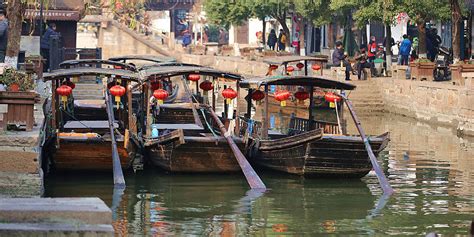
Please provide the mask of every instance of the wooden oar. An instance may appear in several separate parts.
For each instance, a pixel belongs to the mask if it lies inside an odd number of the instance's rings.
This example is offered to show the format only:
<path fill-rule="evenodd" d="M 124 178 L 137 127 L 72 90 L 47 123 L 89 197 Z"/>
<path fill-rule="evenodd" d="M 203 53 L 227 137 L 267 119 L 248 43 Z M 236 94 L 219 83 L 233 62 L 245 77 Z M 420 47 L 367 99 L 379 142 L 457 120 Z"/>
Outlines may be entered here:
<path fill-rule="evenodd" d="M 114 129 L 114 117 L 113 106 L 111 102 L 111 97 L 108 91 L 106 89 L 105 96 L 106 106 L 109 126 L 111 139 L 112 149 L 113 170 L 114 182 L 114 187 L 119 188 L 125 188 L 125 182 L 121 166 L 120 159 L 118 152 L 117 145 L 115 138 Z"/>
<path fill-rule="evenodd" d="M 224 126 L 218 117 L 212 109 L 213 108 L 208 108 L 208 110 L 215 121 L 219 127 L 222 135 L 226 138 L 227 142 L 232 150 L 237 161 L 243 172 L 245 176 L 247 181 L 252 189 L 261 189 L 265 190 L 266 188 L 265 184 L 262 181 L 258 175 L 249 163 L 245 157 L 235 143 L 232 138 L 227 132 Z"/>
<path fill-rule="evenodd" d="M 352 104 L 347 98 L 345 95 L 338 95 L 343 98 L 350 112 L 354 122 L 358 130 L 362 140 L 364 142 L 366 151 L 367 151 L 369 157 L 372 165 L 377 177 L 381 187 L 384 193 L 390 195 L 394 192 L 387 179 L 383 171 L 380 167 L 374 154 L 370 144 L 362 127 L 360 121 L 355 113 L 354 108 L 353 110 Z"/>

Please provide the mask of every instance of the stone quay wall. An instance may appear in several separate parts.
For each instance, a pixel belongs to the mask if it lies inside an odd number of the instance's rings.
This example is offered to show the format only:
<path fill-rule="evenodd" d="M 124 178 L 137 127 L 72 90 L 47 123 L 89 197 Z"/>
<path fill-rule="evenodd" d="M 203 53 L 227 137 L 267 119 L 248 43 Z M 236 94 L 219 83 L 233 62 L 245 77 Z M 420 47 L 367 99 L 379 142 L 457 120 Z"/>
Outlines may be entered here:
<path fill-rule="evenodd" d="M 41 130 L 44 119 L 42 108 L 42 104 L 38 102 L 35 106 L 34 116 L 36 120 L 32 131 L 0 131 L 0 196 L 13 197 L 38 197 L 42 195 L 43 191 L 43 173 L 41 167 L 41 152 L 42 134 Z M 7 106 L 4 103 L 1 107 Z"/>
<path fill-rule="evenodd" d="M 474 136 L 474 89 L 467 86 L 452 85 L 452 83 L 448 82 L 416 81 L 393 77 L 391 78 L 383 78 L 372 80 L 377 84 L 381 91 L 384 99 L 385 110 L 389 112 L 403 115 L 415 118 L 419 120 L 451 127 L 456 128 L 460 135 Z"/>

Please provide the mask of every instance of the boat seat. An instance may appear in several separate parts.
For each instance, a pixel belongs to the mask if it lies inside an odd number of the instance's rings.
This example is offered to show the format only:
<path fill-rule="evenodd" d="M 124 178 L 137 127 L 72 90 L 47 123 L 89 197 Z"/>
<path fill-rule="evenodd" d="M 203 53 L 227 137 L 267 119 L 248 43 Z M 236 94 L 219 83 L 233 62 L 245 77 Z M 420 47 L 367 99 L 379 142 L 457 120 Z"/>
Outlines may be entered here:
<path fill-rule="evenodd" d="M 74 103 L 74 107 L 77 108 L 96 109 L 106 109 L 106 107 L 105 100 L 75 100 Z"/>
<path fill-rule="evenodd" d="M 179 129 L 188 130 L 204 130 L 204 128 L 196 124 L 177 124 L 163 123 L 160 123 L 156 124 L 152 124 L 152 127 L 155 127 L 160 130 L 168 129 L 171 130 Z"/>
<path fill-rule="evenodd" d="M 64 126 L 64 129 L 72 130 L 77 129 L 109 129 L 109 126 L 108 121 L 104 120 L 84 120 L 80 121 L 67 121 Z M 118 128 L 119 126 L 117 122 L 114 122 L 113 126 L 115 127 L 113 128 Z"/>

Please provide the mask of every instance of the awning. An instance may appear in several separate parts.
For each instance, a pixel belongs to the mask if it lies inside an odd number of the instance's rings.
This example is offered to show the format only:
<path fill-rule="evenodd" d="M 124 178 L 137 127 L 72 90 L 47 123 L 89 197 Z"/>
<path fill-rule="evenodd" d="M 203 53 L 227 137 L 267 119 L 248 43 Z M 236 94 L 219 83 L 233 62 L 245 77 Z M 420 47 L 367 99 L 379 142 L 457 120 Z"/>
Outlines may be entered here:
<path fill-rule="evenodd" d="M 78 11 L 62 10 L 43 10 L 43 19 L 47 20 L 62 21 L 79 21 L 80 19 L 80 12 Z M 40 19 L 40 10 L 30 9 L 26 9 L 24 16 L 25 20 L 31 19 L 38 20 Z"/>

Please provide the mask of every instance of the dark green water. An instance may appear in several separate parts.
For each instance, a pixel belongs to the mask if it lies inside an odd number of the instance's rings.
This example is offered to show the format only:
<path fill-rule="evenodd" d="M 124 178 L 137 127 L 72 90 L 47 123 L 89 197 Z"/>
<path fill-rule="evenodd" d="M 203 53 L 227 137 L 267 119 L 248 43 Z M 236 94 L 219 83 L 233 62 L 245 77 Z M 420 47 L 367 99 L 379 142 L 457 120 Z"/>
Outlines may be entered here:
<path fill-rule="evenodd" d="M 384 236 L 389 235 L 423 235 L 434 232 L 448 236 L 468 234 L 469 226 L 474 217 L 474 141 L 460 138 L 450 129 L 432 126 L 399 116 L 389 115 L 363 118 L 363 124 L 369 134 L 379 134 L 385 131 L 391 131 L 391 143 L 379 158 L 397 194 L 388 199 L 383 199 L 376 178 L 370 175 L 360 180 L 331 180 L 309 179 L 258 170 L 269 190 L 264 194 L 250 192 L 242 175 L 169 175 L 157 170 L 150 170 L 138 174 L 128 173 L 126 177 L 127 187 L 122 196 L 114 193 L 111 174 L 64 174 L 48 177 L 46 185 L 46 197 L 80 197 L 99 196 L 113 209 L 114 226 L 118 234 L 157 236 L 247 236 L 267 236 L 368 235 Z M 354 127 L 348 130 L 355 132 Z"/>

